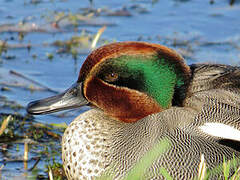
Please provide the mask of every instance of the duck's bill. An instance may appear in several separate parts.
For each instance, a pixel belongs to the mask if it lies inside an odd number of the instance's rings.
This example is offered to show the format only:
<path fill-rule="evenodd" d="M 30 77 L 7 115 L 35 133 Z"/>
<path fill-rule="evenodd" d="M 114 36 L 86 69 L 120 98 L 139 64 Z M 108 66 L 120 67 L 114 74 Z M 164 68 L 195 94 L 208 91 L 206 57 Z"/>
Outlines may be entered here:
<path fill-rule="evenodd" d="M 38 115 L 39 114 L 46 114 L 54 112 L 56 112 L 69 109 L 78 108 L 80 107 L 88 104 L 88 102 L 83 95 L 82 88 L 82 83 L 75 83 L 74 85 L 63 93 L 58 95 L 54 96 L 48 98 L 35 101 L 29 103 L 27 107 L 27 112 L 30 114 Z"/>

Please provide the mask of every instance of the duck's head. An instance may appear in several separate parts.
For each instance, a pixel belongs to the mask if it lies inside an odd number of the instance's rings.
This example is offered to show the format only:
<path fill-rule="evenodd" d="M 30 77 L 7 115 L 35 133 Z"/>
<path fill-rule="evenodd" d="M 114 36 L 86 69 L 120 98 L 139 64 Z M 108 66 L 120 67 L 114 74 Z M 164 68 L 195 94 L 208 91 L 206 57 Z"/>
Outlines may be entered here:
<path fill-rule="evenodd" d="M 119 43 L 114 43 L 103 46 L 93 51 L 87 58 L 82 66 L 77 82 L 71 87 L 63 93 L 59 95 L 29 103 L 27 110 L 30 114 L 44 114 L 67 109 L 75 108 L 86 105 L 90 105 L 98 108 L 102 110 L 108 115 L 116 119 L 126 122 L 134 122 L 148 115 L 162 111 L 174 105 L 181 106 L 186 95 L 186 89 L 188 85 L 190 74 L 190 68 L 184 63 L 184 59 L 174 51 L 164 46 L 142 42 L 121 42 Z"/>

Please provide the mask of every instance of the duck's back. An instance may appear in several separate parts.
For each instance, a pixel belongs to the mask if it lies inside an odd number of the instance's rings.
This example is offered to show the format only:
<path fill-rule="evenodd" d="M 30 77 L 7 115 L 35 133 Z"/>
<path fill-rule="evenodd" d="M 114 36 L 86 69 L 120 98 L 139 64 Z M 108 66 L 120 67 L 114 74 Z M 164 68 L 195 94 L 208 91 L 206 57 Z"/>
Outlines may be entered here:
<path fill-rule="evenodd" d="M 188 90 L 189 94 L 185 101 L 184 105 L 185 111 L 188 107 L 194 110 L 195 108 L 195 113 L 190 113 L 187 118 L 189 120 L 179 120 L 179 122 L 186 122 L 186 129 L 195 133 L 206 135 L 211 138 L 211 137 L 216 138 L 216 140 L 223 144 L 227 144 L 228 146 L 232 146 L 240 152 L 240 143 L 236 141 L 240 141 L 240 68 L 231 66 L 223 65 L 218 65 L 201 64 L 197 65 L 191 65 L 192 73 L 192 77 L 190 85 Z M 231 140 L 230 144 L 228 140 Z"/>
<path fill-rule="evenodd" d="M 234 91 L 236 93 L 240 94 L 240 68 L 236 66 L 225 65 L 217 64 L 194 64 L 190 66 L 192 73 L 192 79 L 191 90 L 194 92 L 204 91 L 214 89 L 222 89 Z"/>

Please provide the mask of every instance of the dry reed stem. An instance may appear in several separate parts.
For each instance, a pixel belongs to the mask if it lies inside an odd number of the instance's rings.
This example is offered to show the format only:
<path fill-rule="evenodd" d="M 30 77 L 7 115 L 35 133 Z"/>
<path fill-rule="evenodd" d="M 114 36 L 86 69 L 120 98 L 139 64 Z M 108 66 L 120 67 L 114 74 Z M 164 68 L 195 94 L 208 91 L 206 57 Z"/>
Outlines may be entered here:
<path fill-rule="evenodd" d="M 28 143 L 26 141 L 24 144 L 24 159 L 23 157 L 24 161 L 26 161 L 28 160 Z"/>
<path fill-rule="evenodd" d="M 95 48 L 98 41 L 103 32 L 105 31 L 106 27 L 107 26 L 103 26 L 103 27 L 99 29 L 92 42 L 91 47 L 93 50 Z"/>
<path fill-rule="evenodd" d="M 206 176 L 206 165 L 204 157 L 204 154 L 201 154 L 201 160 L 199 166 L 198 175 L 198 179 L 200 180 L 204 180 L 205 174 Z"/>
<path fill-rule="evenodd" d="M 48 170 L 49 176 L 49 180 L 54 180 L 52 171 L 50 167 L 49 168 L 49 172 Z"/>
<path fill-rule="evenodd" d="M 2 135 L 4 131 L 7 127 L 10 120 L 12 120 L 12 116 L 10 114 L 8 117 L 4 119 L 0 129 L 0 137 Z"/>

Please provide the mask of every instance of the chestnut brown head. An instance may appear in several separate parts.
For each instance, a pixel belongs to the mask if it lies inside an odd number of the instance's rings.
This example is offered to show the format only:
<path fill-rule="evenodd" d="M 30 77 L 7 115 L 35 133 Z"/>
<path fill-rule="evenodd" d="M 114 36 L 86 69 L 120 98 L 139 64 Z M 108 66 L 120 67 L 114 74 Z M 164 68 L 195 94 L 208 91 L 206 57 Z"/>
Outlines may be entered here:
<path fill-rule="evenodd" d="M 80 71 L 77 83 L 65 92 L 60 95 L 30 103 L 28 107 L 28 112 L 34 114 L 40 114 L 53 112 L 65 109 L 74 108 L 86 105 L 90 105 L 103 110 L 108 115 L 116 119 L 126 122 L 134 122 L 150 114 L 162 111 L 174 105 L 181 105 L 186 95 L 186 89 L 188 80 L 190 76 L 190 70 L 188 66 L 184 64 L 184 59 L 174 51 L 164 46 L 141 42 L 121 42 L 119 43 L 114 43 L 103 46 L 93 51 L 86 59 Z"/>

